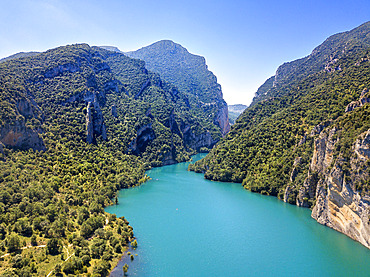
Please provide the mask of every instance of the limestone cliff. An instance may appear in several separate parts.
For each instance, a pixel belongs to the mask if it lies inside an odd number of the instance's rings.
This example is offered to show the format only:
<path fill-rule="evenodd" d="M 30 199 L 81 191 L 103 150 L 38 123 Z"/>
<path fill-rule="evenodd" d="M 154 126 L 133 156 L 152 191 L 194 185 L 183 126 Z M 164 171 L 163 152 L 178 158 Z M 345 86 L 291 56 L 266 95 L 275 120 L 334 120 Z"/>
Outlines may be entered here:
<path fill-rule="evenodd" d="M 316 187 L 319 180 L 318 175 L 324 173 L 330 167 L 333 157 L 333 152 L 336 140 L 334 138 L 337 133 L 337 129 L 334 127 L 328 132 L 321 131 L 319 137 L 315 141 L 314 147 L 314 151 L 309 171 L 307 177 L 299 191 L 296 201 L 297 206 L 306 207 L 311 207 L 312 204 L 315 198 Z M 322 124 L 315 127 L 311 135 L 315 134 L 315 129 L 320 130 L 326 125 Z"/>
<path fill-rule="evenodd" d="M 219 126 L 223 137 L 230 131 L 230 126 L 228 114 L 228 108 L 226 102 L 222 100 L 221 102 L 220 100 L 219 108 L 215 116 L 214 121 L 217 126 Z"/>
<path fill-rule="evenodd" d="M 35 150 L 46 150 L 46 148 L 42 138 L 40 137 L 41 129 L 36 129 L 26 126 L 24 120 L 20 120 L 10 124 L 6 124 L 0 127 L 0 140 L 5 146 L 18 148 L 23 149 L 27 149 L 31 148 Z"/>
<path fill-rule="evenodd" d="M 145 151 L 146 148 L 151 141 L 155 139 L 155 134 L 151 124 L 149 124 L 141 127 L 137 132 L 137 133 L 136 137 L 132 140 L 129 146 L 129 151 L 132 153 L 137 155 Z"/>
<path fill-rule="evenodd" d="M 29 149 L 31 148 L 35 150 L 46 150 L 44 142 L 40 135 L 43 131 L 40 126 L 40 122 L 43 118 L 43 115 L 39 108 L 32 98 L 27 99 L 22 97 L 18 99 L 13 107 L 13 113 L 16 117 L 12 120 L 1 126 L 0 127 L 0 142 L 4 144 L 4 146 L 8 147 L 12 147 L 22 149 Z M 30 121 L 38 123 L 31 125 L 29 123 Z"/>
<path fill-rule="evenodd" d="M 339 156 L 333 167 L 328 167 L 327 161 L 331 161 L 332 157 L 330 145 L 334 142 L 329 138 L 324 140 L 322 143 L 330 147 L 326 149 L 315 149 L 316 156 L 320 156 L 316 163 L 313 161 L 312 167 L 321 163 L 324 165 L 319 172 L 325 174 L 318 182 L 316 190 L 316 204 L 313 209 L 312 213 L 312 217 L 320 223 L 330 227 L 345 234 L 355 240 L 370 248 L 370 197 L 366 194 L 361 195 L 356 189 L 355 184 L 362 181 L 369 182 L 369 173 L 365 169 L 370 157 L 370 129 L 364 133 L 361 134 L 354 144 L 351 149 L 353 153 L 350 160 L 350 166 L 349 170 L 345 170 L 345 160 Z"/>
<path fill-rule="evenodd" d="M 291 174 L 290 183 L 285 187 L 284 202 L 294 203 L 293 199 L 296 199 L 295 204 L 298 206 L 312 208 L 312 217 L 320 223 L 345 234 L 355 240 L 370 248 L 370 197 L 368 187 L 370 180 L 369 163 L 370 159 L 370 129 L 362 133 L 350 144 L 343 144 L 348 148 L 341 148 L 340 144 L 341 140 L 347 140 L 350 133 L 346 130 L 336 121 L 327 121 L 314 127 L 310 133 L 305 135 L 299 145 L 305 144 L 307 138 L 314 138 L 314 148 L 311 161 L 307 175 L 302 185 L 295 183 L 295 178 L 298 172 L 296 168 L 301 163 L 301 158 L 297 157 L 294 162 Z M 368 89 L 363 89 L 359 100 L 351 102 L 346 109 L 346 114 L 356 111 L 360 114 L 360 108 L 368 103 L 369 95 Z M 348 117 L 344 117 L 338 122 L 347 118 L 351 124 L 356 124 L 351 121 L 350 113 Z"/>

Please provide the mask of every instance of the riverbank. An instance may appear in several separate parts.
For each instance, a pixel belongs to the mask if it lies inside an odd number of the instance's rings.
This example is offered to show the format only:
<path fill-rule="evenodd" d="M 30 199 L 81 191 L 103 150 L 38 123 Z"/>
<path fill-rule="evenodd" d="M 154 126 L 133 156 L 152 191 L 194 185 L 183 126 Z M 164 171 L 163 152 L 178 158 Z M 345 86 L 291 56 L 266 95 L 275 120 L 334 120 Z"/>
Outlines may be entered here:
<path fill-rule="evenodd" d="M 116 265 L 109 275 L 111 277 L 119 277 L 124 276 L 123 268 L 127 263 L 128 267 L 128 274 L 126 275 L 130 275 L 130 272 L 133 271 L 133 268 L 136 264 L 137 259 L 139 259 L 139 257 L 137 253 L 136 254 L 136 249 L 130 246 L 129 246 L 119 260 L 116 261 Z M 131 259 L 131 254 L 135 258 Z"/>

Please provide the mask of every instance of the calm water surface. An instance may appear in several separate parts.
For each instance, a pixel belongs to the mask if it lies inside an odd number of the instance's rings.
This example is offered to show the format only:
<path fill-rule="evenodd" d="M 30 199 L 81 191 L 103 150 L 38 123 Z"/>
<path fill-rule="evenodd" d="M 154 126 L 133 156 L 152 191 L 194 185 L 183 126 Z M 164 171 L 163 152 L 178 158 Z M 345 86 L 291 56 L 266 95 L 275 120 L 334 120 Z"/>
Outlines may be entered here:
<path fill-rule="evenodd" d="M 264 196 L 244 190 L 240 184 L 214 182 L 205 180 L 203 175 L 187 171 L 188 162 L 149 170 L 147 174 L 153 179 L 139 187 L 119 191 L 119 205 L 107 207 L 106 211 L 121 216 L 125 216 L 133 227 L 138 243 L 138 250 L 130 251 L 139 255 L 132 261 L 123 261 L 112 274 L 112 276 L 122 276 L 122 267 L 125 262 L 129 264 L 129 276 L 370 276 L 370 250 L 340 233 L 319 224 L 310 217 L 310 210 L 286 204 L 273 197 Z M 194 161 L 202 156 L 196 155 Z"/>

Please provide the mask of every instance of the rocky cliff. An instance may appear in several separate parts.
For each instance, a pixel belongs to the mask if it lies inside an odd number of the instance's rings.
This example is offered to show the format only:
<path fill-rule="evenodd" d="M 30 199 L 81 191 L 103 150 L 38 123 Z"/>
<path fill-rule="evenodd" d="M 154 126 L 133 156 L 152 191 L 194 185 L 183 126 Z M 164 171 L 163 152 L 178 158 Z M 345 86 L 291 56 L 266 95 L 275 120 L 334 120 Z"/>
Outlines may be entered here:
<path fill-rule="evenodd" d="M 22 119 L 11 124 L 6 124 L 0 127 L 0 140 L 4 145 L 8 147 L 12 147 L 22 149 L 27 149 L 31 148 L 35 150 L 46 150 L 46 148 L 42 138 L 41 139 L 40 133 L 42 133 L 42 129 L 33 129 L 35 128 L 25 126 L 25 123 Z"/>
<path fill-rule="evenodd" d="M 12 110 L 12 119 L 0 124 L 0 142 L 9 147 L 22 149 L 47 150 L 41 135 L 43 131 L 40 124 L 43 119 L 43 115 L 40 109 L 32 97 L 25 98 L 27 97 L 24 95 L 18 95 L 18 97 L 11 106 Z M 21 92 L 17 92 L 17 94 L 21 94 Z"/>
<path fill-rule="evenodd" d="M 356 183 L 370 181 L 367 162 L 368 163 L 370 156 L 370 129 L 361 134 L 351 148 L 352 155 L 350 161 L 350 166 L 348 170 L 345 169 L 345 159 L 339 157 L 331 168 L 333 148 L 331 147 L 336 143 L 333 139 L 334 130 L 331 130 L 329 136 L 323 136 L 315 145 L 315 149 L 314 158 L 319 157 L 317 160 L 313 159 L 311 168 L 316 167 L 316 173 L 322 176 L 317 183 L 315 193 L 316 204 L 313 208 L 312 217 L 320 223 L 330 227 L 345 234 L 355 240 L 370 248 L 370 198 L 368 194 L 361 195 L 361 192 L 356 189 Z"/>
<path fill-rule="evenodd" d="M 370 129 L 360 134 L 351 145 L 347 145 L 348 149 L 341 149 L 347 152 L 338 152 L 337 149 L 341 141 L 347 138 L 341 135 L 344 131 L 343 129 L 338 129 L 335 122 L 330 121 L 316 126 L 308 136 L 315 137 L 314 144 L 314 149 L 307 176 L 296 197 L 296 206 L 309 207 L 313 208 L 312 213 L 312 217 L 320 223 L 343 233 L 367 247 L 370 248 L 370 195 L 366 184 L 370 184 L 370 170 L 369 166 L 370 156 Z M 299 185 L 294 183 L 294 177 L 297 165 L 301 159 L 299 156 L 294 163 L 291 175 L 291 182 L 295 185 L 288 185 L 285 190 L 284 197 L 284 202 L 291 202 L 287 199 L 294 198 L 294 187 Z M 346 109 L 346 113 L 350 113 L 367 103 L 367 99 L 368 89 L 363 89 L 359 100 L 351 102 Z M 357 109 L 356 112 L 361 112 L 361 109 Z"/>

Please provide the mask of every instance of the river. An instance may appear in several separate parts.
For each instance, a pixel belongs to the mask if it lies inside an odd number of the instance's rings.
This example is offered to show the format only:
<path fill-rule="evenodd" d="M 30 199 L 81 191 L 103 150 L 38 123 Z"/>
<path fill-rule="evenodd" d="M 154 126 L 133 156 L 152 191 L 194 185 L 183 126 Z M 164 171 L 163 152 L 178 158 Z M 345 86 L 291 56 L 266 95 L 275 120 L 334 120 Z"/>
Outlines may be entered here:
<path fill-rule="evenodd" d="M 240 184 L 216 182 L 205 180 L 203 175 L 187 171 L 188 162 L 151 169 L 146 173 L 153 179 L 138 187 L 121 190 L 118 197 L 118 205 L 107 207 L 106 211 L 126 218 L 134 228 L 134 232 L 138 243 L 138 249 L 130 251 L 137 255 L 133 262 L 126 260 L 119 265 L 110 276 L 122 276 L 122 266 L 126 261 L 129 266 L 128 276 L 370 276 L 370 250 L 340 233 L 319 224 L 310 217 L 310 210 L 287 204 L 274 197 L 265 196 L 247 191 Z M 195 160 L 201 158 L 202 153 L 192 158 Z"/>

